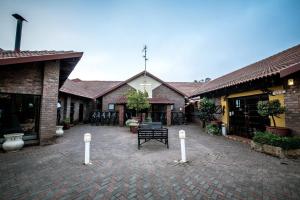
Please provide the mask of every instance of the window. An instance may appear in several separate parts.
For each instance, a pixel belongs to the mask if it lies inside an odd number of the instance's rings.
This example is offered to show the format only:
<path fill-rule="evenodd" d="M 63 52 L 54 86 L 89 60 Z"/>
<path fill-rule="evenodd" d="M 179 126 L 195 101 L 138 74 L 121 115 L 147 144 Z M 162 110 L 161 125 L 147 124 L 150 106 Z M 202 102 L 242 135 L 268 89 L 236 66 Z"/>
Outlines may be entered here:
<path fill-rule="evenodd" d="M 23 140 L 33 139 L 37 139 L 39 126 L 39 116 L 40 100 L 40 96 L 36 95 L 12 94 L 0 93 L 0 138 L 3 138 L 3 134 L 16 133 L 24 133 Z"/>
<path fill-rule="evenodd" d="M 238 98 L 236 101 L 236 108 L 240 108 L 240 100 Z"/>
<path fill-rule="evenodd" d="M 109 104 L 108 105 L 108 110 L 115 110 L 115 105 L 111 103 Z"/>

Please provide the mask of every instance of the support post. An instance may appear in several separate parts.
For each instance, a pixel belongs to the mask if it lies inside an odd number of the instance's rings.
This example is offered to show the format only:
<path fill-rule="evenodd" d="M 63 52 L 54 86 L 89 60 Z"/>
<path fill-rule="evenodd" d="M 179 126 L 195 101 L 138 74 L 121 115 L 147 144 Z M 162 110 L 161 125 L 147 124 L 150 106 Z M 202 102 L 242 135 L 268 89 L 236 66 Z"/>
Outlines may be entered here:
<path fill-rule="evenodd" d="M 118 106 L 119 112 L 119 126 L 123 127 L 124 125 L 124 105 L 120 105 Z"/>
<path fill-rule="evenodd" d="M 171 105 L 167 105 L 167 111 L 166 115 L 167 121 L 167 126 L 171 126 L 172 121 L 171 117 L 172 117 Z"/>

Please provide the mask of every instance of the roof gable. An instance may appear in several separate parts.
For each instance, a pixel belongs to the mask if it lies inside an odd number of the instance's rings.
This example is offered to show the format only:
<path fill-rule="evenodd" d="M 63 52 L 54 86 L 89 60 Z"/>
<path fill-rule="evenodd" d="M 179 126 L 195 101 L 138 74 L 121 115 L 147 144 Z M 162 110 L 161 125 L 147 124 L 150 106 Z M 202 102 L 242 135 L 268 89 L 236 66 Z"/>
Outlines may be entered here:
<path fill-rule="evenodd" d="M 145 73 L 145 71 L 142 71 L 134 76 L 122 82 L 115 86 L 103 93 L 101 93 L 95 96 L 94 98 L 98 98 L 107 94 L 111 92 L 124 85 L 129 83 L 138 78 L 144 75 Z M 156 81 L 178 93 L 183 96 L 189 96 L 184 93 L 178 90 L 169 84 L 163 81 L 147 71 L 146 70 L 146 74 L 149 78 L 150 77 Z"/>

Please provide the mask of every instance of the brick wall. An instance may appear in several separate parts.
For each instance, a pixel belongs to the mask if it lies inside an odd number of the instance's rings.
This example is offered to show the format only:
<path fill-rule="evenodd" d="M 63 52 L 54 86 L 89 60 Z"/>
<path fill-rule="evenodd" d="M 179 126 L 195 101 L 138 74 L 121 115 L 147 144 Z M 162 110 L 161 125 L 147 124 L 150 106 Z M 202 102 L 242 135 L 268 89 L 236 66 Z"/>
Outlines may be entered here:
<path fill-rule="evenodd" d="M 113 103 L 117 101 L 116 100 L 123 96 L 127 94 L 130 89 L 135 89 L 127 84 L 111 92 L 104 96 L 103 95 L 102 102 L 102 111 L 107 111 L 108 109 L 108 105 L 109 103 Z"/>
<path fill-rule="evenodd" d="M 41 64 L 35 63 L 31 63 L 29 64 L 9 65 L 5 66 L 1 66 L 0 71 L 0 92 L 9 93 L 30 94 L 41 95 L 42 91 L 42 79 L 43 67 L 39 65 Z"/>
<path fill-rule="evenodd" d="M 59 72 L 60 68 L 59 63 L 59 61 L 48 61 L 50 62 L 45 62 L 44 71 L 43 87 L 41 103 L 40 118 L 40 144 L 42 145 L 51 143 L 52 140 L 56 130 L 57 105 L 58 99 Z"/>
<path fill-rule="evenodd" d="M 294 79 L 294 86 L 287 86 L 285 97 L 285 105 L 287 109 L 286 116 L 285 114 L 286 123 L 286 127 L 290 128 L 292 130 L 293 134 L 300 135 L 300 73 L 299 73 L 289 77 Z M 285 84 L 287 81 L 286 79 Z"/>
<path fill-rule="evenodd" d="M 185 105 L 185 101 L 184 96 L 181 95 L 167 87 L 163 85 L 160 85 L 160 86 L 154 89 L 153 92 L 153 97 L 157 97 L 166 98 L 174 102 L 174 110 L 172 111 L 179 111 L 180 106 L 183 110 L 182 111 L 184 112 Z"/>

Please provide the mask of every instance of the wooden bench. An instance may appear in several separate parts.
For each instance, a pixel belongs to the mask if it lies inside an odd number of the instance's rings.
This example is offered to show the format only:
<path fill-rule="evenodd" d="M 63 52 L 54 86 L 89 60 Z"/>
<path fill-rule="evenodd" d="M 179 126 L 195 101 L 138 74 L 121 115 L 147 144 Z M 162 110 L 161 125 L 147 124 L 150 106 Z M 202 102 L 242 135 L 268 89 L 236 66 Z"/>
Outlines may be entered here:
<path fill-rule="evenodd" d="M 156 129 L 150 128 L 138 128 L 138 149 L 140 149 L 141 144 L 145 143 L 151 140 L 152 139 L 154 139 L 168 146 L 166 147 L 169 148 L 168 141 L 168 129 L 166 128 L 154 128 Z M 141 140 L 143 140 L 145 141 L 141 143 Z"/>

